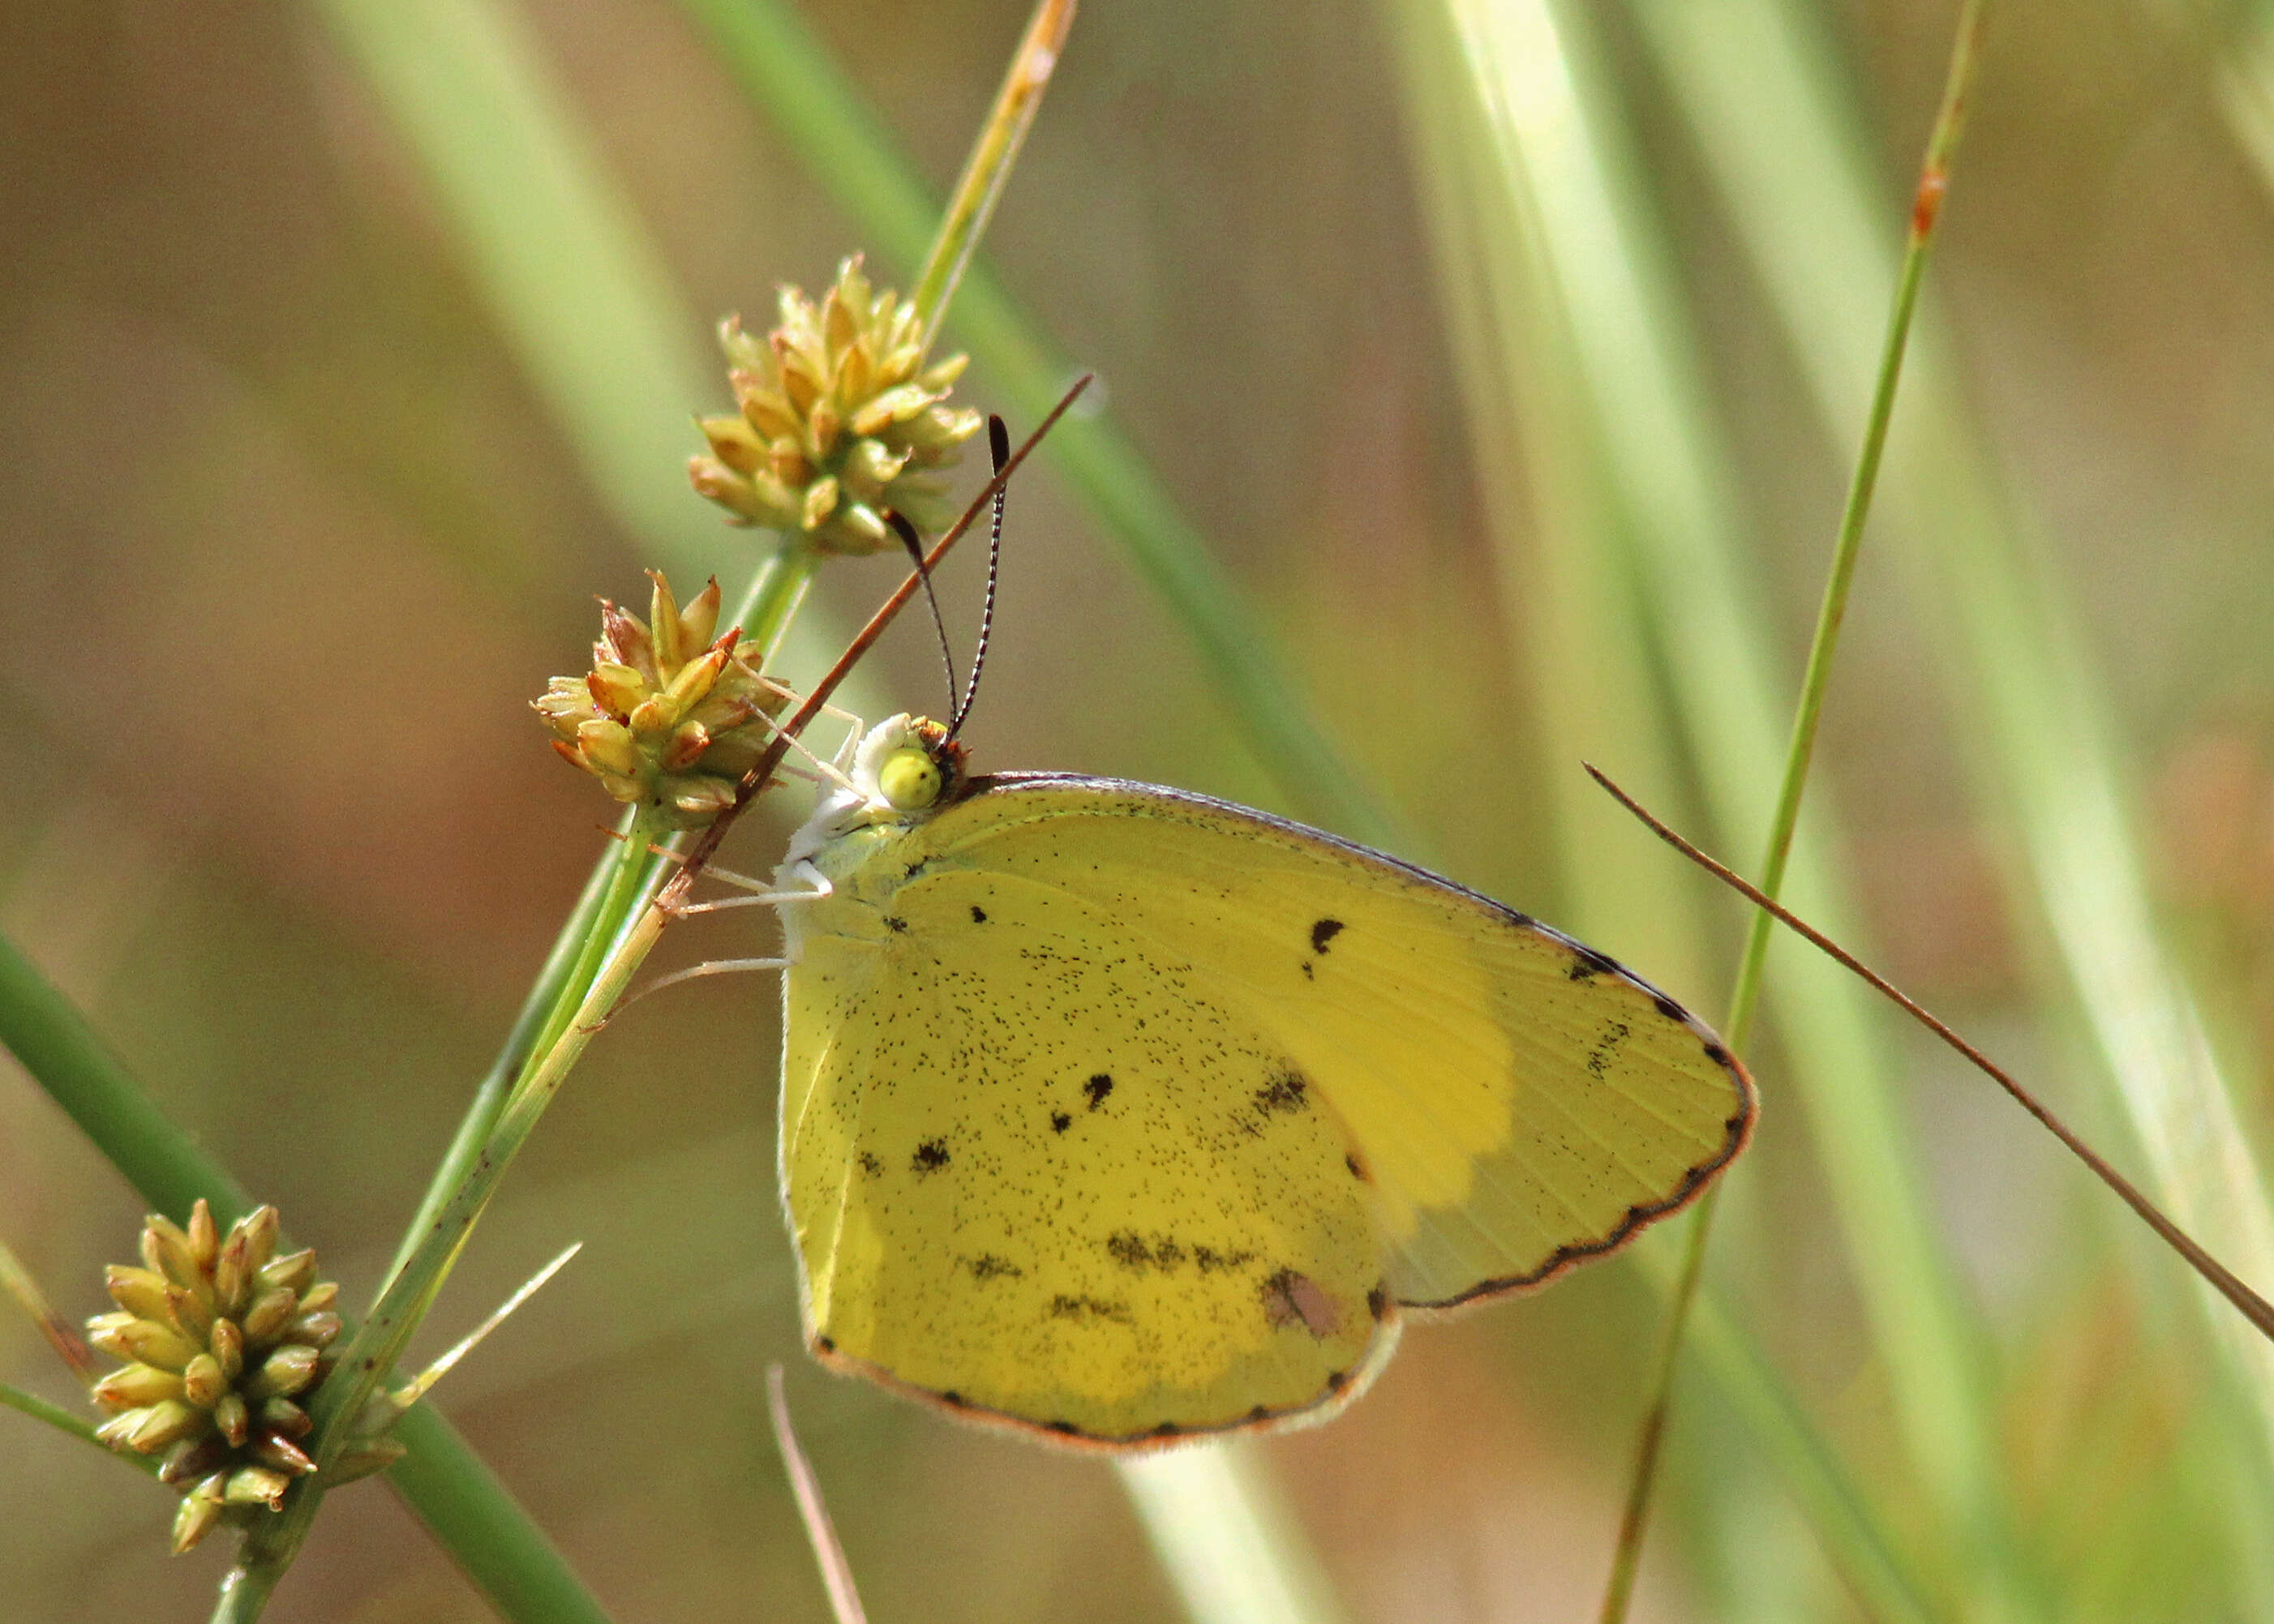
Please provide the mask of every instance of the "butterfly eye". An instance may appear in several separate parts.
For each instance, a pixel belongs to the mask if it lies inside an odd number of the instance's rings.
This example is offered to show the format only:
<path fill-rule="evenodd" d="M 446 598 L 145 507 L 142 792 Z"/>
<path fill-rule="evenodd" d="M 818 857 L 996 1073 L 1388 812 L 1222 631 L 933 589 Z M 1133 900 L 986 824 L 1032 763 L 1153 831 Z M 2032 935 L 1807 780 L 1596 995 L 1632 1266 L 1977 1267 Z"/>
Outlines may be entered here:
<path fill-rule="evenodd" d="M 878 789 L 885 801 L 896 810 L 912 811 L 928 808 L 938 800 L 943 786 L 942 770 L 928 753 L 918 748 L 904 748 L 892 751 L 879 766 L 877 776 Z"/>

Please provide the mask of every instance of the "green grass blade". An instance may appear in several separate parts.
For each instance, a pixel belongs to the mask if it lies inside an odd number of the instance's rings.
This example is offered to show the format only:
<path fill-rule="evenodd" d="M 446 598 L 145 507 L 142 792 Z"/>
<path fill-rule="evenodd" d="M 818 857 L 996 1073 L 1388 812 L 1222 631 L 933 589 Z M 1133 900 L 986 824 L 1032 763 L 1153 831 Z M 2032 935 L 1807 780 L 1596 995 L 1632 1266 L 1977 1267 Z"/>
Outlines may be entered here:
<path fill-rule="evenodd" d="M 2007 822 L 2018 859 L 2012 876 L 2022 905 L 2044 918 L 2071 995 L 2098 1048 L 2150 1167 L 2149 1184 L 2172 1214 L 2246 1279 L 2274 1283 L 2274 1222 L 2240 1120 L 2182 976 L 2158 935 L 2105 685 L 1984 449 L 1991 439 L 1967 406 L 1956 365 L 1930 304 L 1922 320 L 1903 417 L 1884 476 L 1881 514 L 1900 538 L 1895 550 L 1922 558 L 1920 624 L 1946 633 L 1953 658 L 1939 662 L 1984 795 Z M 1707 8 L 1679 0 L 1636 0 L 1645 38 L 1682 105 L 1829 429 L 1851 438 L 1875 360 L 1876 320 L 1867 291 L 1893 278 L 1902 198 L 1878 177 L 1857 131 L 1864 122 L 1806 10 L 1791 0 L 1733 0 Z M 2204 1289 L 2198 1294 L 2258 1411 L 2255 1451 L 2274 1455 L 2274 1351 Z"/>
<path fill-rule="evenodd" d="M 1614 117 L 1615 94 L 1593 67 L 1584 11 L 1533 5 L 1483 7 L 1450 7 L 1475 76 L 1472 91 L 1492 111 L 1499 178 L 1529 217 L 1570 335 L 1589 407 L 1713 816 L 1727 838 L 1749 850 L 1762 838 L 1783 757 L 1788 684 L 1776 678 L 1766 651 L 1775 645 L 1749 583 L 1726 455 L 1692 364 L 1693 337 L 1666 268 L 1675 262 Z M 1910 1138 L 1893 1095 L 1891 1071 L 1860 993 L 1838 975 L 1781 955 L 1773 976 L 1818 1154 L 1826 1171 L 1904 1439 L 1941 1529 L 1938 1542 L 1967 1580 L 2005 1606 L 2022 1592 L 2004 1540 L 1981 1349 L 1905 1150 Z M 1796 848 L 1792 889 L 1814 909 L 1849 918 L 1822 834 Z M 1836 829 L 1836 813 L 1819 802 L 1815 829 Z"/>
<path fill-rule="evenodd" d="M 1767 1458 L 1867 1617 L 1882 1624 L 1937 1624 L 1948 1619 L 1889 1531 L 1886 1519 L 1871 1505 L 1844 1463 L 1800 1406 L 1762 1350 L 1743 1331 L 1721 1299 L 1707 1286 L 1695 1298 L 1684 1355 L 1708 1376 L 1721 1402 L 1742 1418 L 1757 1447 Z M 1672 1260 L 1655 1252 L 1645 1268 L 1668 1301 L 1675 1287 Z"/>
<path fill-rule="evenodd" d="M 1677 989 L 1705 988 L 1706 962 L 1696 891 L 1638 859 L 1631 830 L 1575 768 L 1582 757 L 1617 763 L 1660 805 L 1675 806 L 1683 773 L 1653 686 L 1634 579 L 1620 550 L 1595 542 L 1613 526 L 1598 438 L 1587 422 L 1567 331 L 1538 295 L 1545 245 L 1496 171 L 1492 132 L 1452 32 L 1433 6 L 1403 17 L 1397 35 L 1417 166 L 1489 523 L 1512 618 L 1511 643 L 1525 652 L 1548 764 L 1542 785 L 1554 809 L 1566 891 L 1559 918 Z M 1770 1365 L 1710 1294 L 1690 1348 L 1802 1508 L 1821 1545 L 1874 1619 L 1929 1618 L 1925 1591 L 1841 1462 Z M 1656 1287 L 1671 1289 L 1670 1259 L 1647 1246 L 1635 1254 Z"/>
<path fill-rule="evenodd" d="M 198 1198 L 207 1199 L 224 1228 L 258 1205 L 244 1189 L 152 1101 L 84 1019 L 10 940 L 0 936 L 0 1041 L 154 1208 L 181 1220 Z"/>
<path fill-rule="evenodd" d="M 6 938 L 0 938 L 0 1041 L 154 1207 L 180 1220 L 196 1199 L 206 1199 L 225 1225 L 255 1205 L 238 1184 L 155 1106 L 84 1019 Z M 606 1615 L 508 1492 L 440 1415 L 423 1404 L 403 1417 L 397 1434 L 416 1454 L 389 1471 L 389 1481 L 505 1617 L 517 1624 L 606 1624 Z"/>
<path fill-rule="evenodd" d="M 1894 404 L 1910 329 L 1978 58 L 1985 0 L 1967 0 L 1959 20 L 1942 101 L 1925 155 L 1909 243 L 1897 281 L 1860 453 L 1852 474 L 1807 659 L 1760 875 L 1760 891 L 1773 899 L 1783 886 L 1815 751 L 1816 741 Z M 1721 1198 L 1719 1189 L 1708 1192 L 1691 1216 L 1646 1415 L 1638 1436 L 1636 1459 L 1600 1617 L 1605 1624 L 1624 1624 L 1637 1577 L 1680 1355 Z M 1723 1029 L 1731 1048 L 1747 1053 L 1774 922 L 1767 908 L 1755 908 Z"/>
<path fill-rule="evenodd" d="M 1158 1558 L 1192 1619 L 1235 1624 L 1345 1624 L 1349 1617 L 1326 1581 L 1301 1532 L 1253 1447 L 1237 1443 L 1204 1443 L 1123 1462 L 1118 1472 Z"/>
<path fill-rule="evenodd" d="M 1140 575 L 1164 599 L 1209 665 L 1226 710 L 1239 721 L 1256 756 L 1300 812 L 1353 837 L 1415 853 L 1418 843 L 1361 785 L 1311 716 L 1261 632 L 1262 621 L 1141 455 L 1105 415 L 1066 418 L 1046 447 L 1056 465 Z M 910 273 L 925 262 L 940 206 L 794 7 L 782 0 L 681 0 L 712 37 L 721 59 L 884 258 Z M 1011 300 L 981 259 L 973 260 L 947 318 L 948 334 L 969 350 L 1013 416 L 1034 422 L 1052 406 L 1077 371 Z"/>

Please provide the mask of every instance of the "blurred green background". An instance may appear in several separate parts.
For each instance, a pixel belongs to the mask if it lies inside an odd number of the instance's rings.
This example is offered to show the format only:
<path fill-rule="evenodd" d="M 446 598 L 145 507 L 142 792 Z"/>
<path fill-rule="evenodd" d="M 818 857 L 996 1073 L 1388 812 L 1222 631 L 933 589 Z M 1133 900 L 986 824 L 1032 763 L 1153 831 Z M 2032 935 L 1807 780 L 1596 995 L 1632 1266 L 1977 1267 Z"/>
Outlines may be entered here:
<path fill-rule="evenodd" d="M 644 604 L 643 565 L 746 580 L 767 538 L 728 528 L 681 484 L 696 413 L 727 404 L 706 326 L 868 246 L 880 281 L 914 274 L 713 29 L 727 1 L 8 5 L 0 61 L 1 924 L 95 1019 L 162 1100 L 364 1299 L 595 854 L 608 808 L 548 750 L 525 701 L 586 658 L 599 594 Z M 1718 1018 L 1743 921 L 1581 779 L 1593 758 L 1742 863 L 1753 863 L 1955 8 L 1851 0 L 1163 6 L 1089 0 L 983 252 L 1035 332 L 1100 380 L 1104 410 L 1245 596 L 1242 621 L 1414 856 L 1576 929 Z M 2036 1081 L 2263 1288 L 2274 1257 L 2257 1174 L 2274 993 L 2274 49 L 2257 11 L 2195 0 L 2012 0 L 1999 5 L 1826 721 L 1803 888 L 1896 978 Z M 1813 1426 L 1930 1619 L 2270 1617 L 2274 1386 L 2130 1222 L 1981 1079 L 1781 953 L 1756 1149 L 1733 1175 L 1712 1274 L 1777 1402 Z M 945 1424 L 806 1361 L 771 1173 L 778 1022 L 770 978 L 684 986 L 628 1011 L 594 1048 L 475 1243 L 419 1345 L 438 1351 L 570 1238 L 584 1253 L 438 1395 L 621 1619 L 825 1617 L 764 1419 L 763 1368 L 787 1362 L 792 1401 L 875 1620 L 1172 1619 L 1179 1606 L 1107 1468 Z M 1661 1313 L 1643 1270 L 1609 1263 L 1540 1296 L 1412 1331 L 1378 1388 L 1334 1425 L 1259 1447 L 1354 1620 L 1592 1618 Z M 1083 768 L 1180 784 L 1373 833 L 1300 771 L 1129 557 L 1132 507 L 1047 463 L 1013 490 L 996 638 L 970 738 L 982 764 Z M 1727 1377 L 1690 1370 L 1638 1619 L 1889 1618 Z M 35 1620 L 200 1618 L 223 1554 L 163 1555 L 169 1496 L 25 1418 L 0 1414 L 0 1613 Z M 952 181 L 1026 18 L 1016 3 L 794 11 L 934 188 Z M 101 1264 L 130 1254 L 140 1202 L 13 1065 L 0 1070 L 0 1233 L 73 1318 L 98 1311 Z M 269 1617 L 370 1623 L 480 1618 L 481 1604 L 381 1487 L 334 1500 Z M 929 631 L 907 622 L 867 670 L 871 710 L 945 703 Z M 812 625 L 850 625 L 899 575 L 858 560 L 825 570 Z M 0 1378 L 64 1399 L 72 1386 L 26 1325 L 0 1315 Z M 771 926 L 735 916 L 674 932 L 674 960 L 764 951 Z M 793 793 L 739 831 L 727 861 L 764 872 L 803 804 Z M 976 622 L 976 554 L 941 583 L 960 646 Z M 1002 407 L 1005 362 L 982 349 L 962 395 Z"/>

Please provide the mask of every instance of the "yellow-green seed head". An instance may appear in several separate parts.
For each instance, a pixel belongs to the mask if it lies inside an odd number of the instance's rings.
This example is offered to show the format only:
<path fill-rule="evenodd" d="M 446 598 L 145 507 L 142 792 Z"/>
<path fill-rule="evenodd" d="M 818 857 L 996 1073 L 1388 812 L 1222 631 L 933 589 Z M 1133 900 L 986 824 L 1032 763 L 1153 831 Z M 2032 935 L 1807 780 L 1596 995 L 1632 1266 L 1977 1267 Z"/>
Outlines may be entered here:
<path fill-rule="evenodd" d="M 773 735 L 767 720 L 785 708 L 788 692 L 759 674 L 762 649 L 734 630 L 712 639 L 721 600 L 715 579 L 682 611 L 662 575 L 651 571 L 651 619 L 646 622 L 604 600 L 602 639 L 594 645 L 594 667 L 584 677 L 553 677 L 533 707 L 554 732 L 554 750 L 598 778 L 611 796 L 622 803 L 645 805 L 673 828 L 699 827 L 732 803 L 739 779 L 757 761 Z"/>
<path fill-rule="evenodd" d="M 312 1425 L 302 1403 L 328 1371 L 327 1350 L 342 1330 L 335 1284 L 316 1282 L 312 1252 L 275 1255 L 280 1223 L 275 1208 L 264 1206 L 222 1235 L 201 1199 L 185 1228 L 153 1214 L 140 1237 L 143 1267 L 111 1266 L 106 1282 L 118 1310 L 88 1320 L 89 1341 L 127 1363 L 96 1384 L 93 1397 L 109 1415 L 97 1435 L 114 1448 L 161 1457 L 160 1478 L 184 1494 L 171 1535 L 177 1553 L 192 1547 L 216 1526 L 277 1507 L 293 1479 L 315 1469 L 300 1443 Z"/>
<path fill-rule="evenodd" d="M 980 413 L 945 403 L 967 360 L 960 355 L 927 365 L 922 344 L 922 324 L 913 303 L 870 286 L 857 254 L 842 262 L 835 282 L 817 304 L 792 286 L 780 289 L 778 326 L 761 342 L 730 317 L 720 335 L 740 413 L 698 420 L 712 453 L 690 460 L 690 476 L 697 491 L 746 522 L 805 536 L 822 551 L 855 554 L 877 552 L 892 539 L 885 515 L 897 511 L 922 531 L 937 525 L 941 489 L 934 475 L 953 463 L 982 422 Z"/>

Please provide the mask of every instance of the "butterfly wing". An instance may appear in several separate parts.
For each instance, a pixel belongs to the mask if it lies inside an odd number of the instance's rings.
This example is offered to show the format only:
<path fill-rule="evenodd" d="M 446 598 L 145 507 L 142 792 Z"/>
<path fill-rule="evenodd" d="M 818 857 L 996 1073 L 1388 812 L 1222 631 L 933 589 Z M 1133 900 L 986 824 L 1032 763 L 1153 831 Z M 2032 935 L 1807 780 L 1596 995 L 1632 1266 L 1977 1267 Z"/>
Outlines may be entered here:
<path fill-rule="evenodd" d="M 1153 786 L 1062 775 L 1001 775 L 914 828 L 882 832 L 804 929 L 804 959 L 788 980 L 784 1181 L 807 1272 L 812 1329 L 836 1356 L 967 1405 L 1104 1440 L 1250 1423 L 1329 1402 L 1380 1360 L 1397 1305 L 1436 1308 L 1542 1282 L 1682 1204 L 1743 1145 L 1755 1110 L 1750 1083 L 1709 1032 L 1615 964 L 1493 902 L 1389 858 L 1239 807 Z"/>
<path fill-rule="evenodd" d="M 923 830 L 879 846 L 799 921 L 801 957 L 787 981 L 783 1188 L 802 1265 L 809 1335 L 823 1358 L 983 1417 L 1008 1418 L 1074 1440 L 1130 1444 L 1293 1415 L 1353 1390 L 1394 1336 L 1367 1192 L 1345 1167 L 1345 1136 L 1323 1116 L 1281 1128 L 1262 1099 L 1281 1056 L 1242 1011 L 1209 995 L 1196 966 L 1152 941 L 1130 938 L 1107 915 L 1048 886 L 932 861 Z"/>

